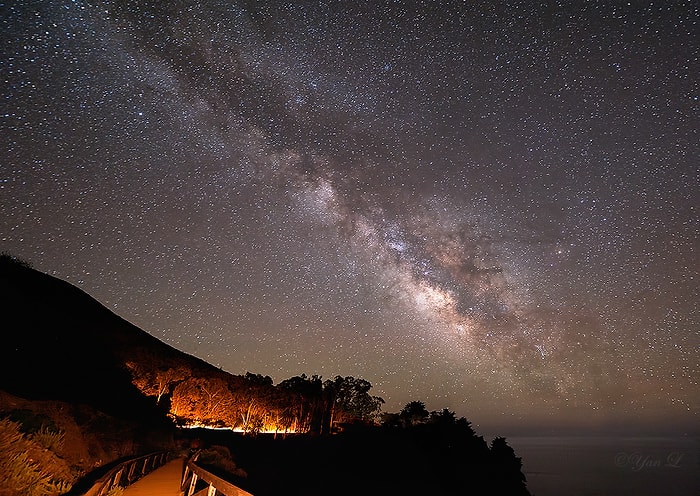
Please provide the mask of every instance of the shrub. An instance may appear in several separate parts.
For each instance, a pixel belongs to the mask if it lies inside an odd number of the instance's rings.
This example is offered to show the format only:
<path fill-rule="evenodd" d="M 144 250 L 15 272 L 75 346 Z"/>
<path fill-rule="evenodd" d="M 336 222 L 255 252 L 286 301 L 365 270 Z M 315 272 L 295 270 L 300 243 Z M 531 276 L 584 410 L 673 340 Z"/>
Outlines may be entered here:
<path fill-rule="evenodd" d="M 36 442 L 44 448 L 57 453 L 63 446 L 64 440 L 64 433 L 59 431 L 54 431 L 47 427 L 42 426 L 40 430 L 31 435 L 31 439 Z"/>
<path fill-rule="evenodd" d="M 20 431 L 20 424 L 3 417 L 0 421 L 0 472 L 3 476 L 0 480 L 0 494 L 22 494 L 28 496 L 46 496 L 63 494 L 71 488 L 71 484 L 63 480 L 57 480 L 51 472 L 40 463 L 32 458 L 32 452 L 43 451 L 43 447 L 37 450 L 36 442 L 28 438 Z"/>
<path fill-rule="evenodd" d="M 122 496 L 123 493 L 125 488 L 122 487 L 117 485 L 118 486 L 114 486 L 107 491 L 106 496 Z"/>
<path fill-rule="evenodd" d="M 43 429 L 58 433 L 59 429 L 50 417 L 44 414 L 35 412 L 28 409 L 15 409 L 8 412 L 8 418 L 10 420 L 16 422 L 20 425 L 20 431 L 25 434 L 32 434 Z"/>
<path fill-rule="evenodd" d="M 199 464 L 218 468 L 227 472 L 244 478 L 247 474 L 242 469 L 238 468 L 228 448 L 224 446 L 215 445 L 203 450 L 202 450 L 197 461 Z"/>

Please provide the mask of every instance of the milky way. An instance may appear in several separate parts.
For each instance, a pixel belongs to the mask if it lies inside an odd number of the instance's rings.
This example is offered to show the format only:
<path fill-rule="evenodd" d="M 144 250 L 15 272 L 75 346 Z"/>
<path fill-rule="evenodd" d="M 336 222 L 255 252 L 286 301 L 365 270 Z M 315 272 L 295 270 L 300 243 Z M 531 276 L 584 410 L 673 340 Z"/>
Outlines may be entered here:
<path fill-rule="evenodd" d="M 412 400 L 423 400 L 430 409 L 450 408 L 483 429 L 619 427 L 658 428 L 671 424 L 683 430 L 698 424 L 700 327 L 698 319 L 698 47 L 698 8 L 695 2 L 625 3 L 439 2 L 45 2 L 9 2 L 2 9 L 0 193 L 0 248 L 80 287 L 118 314 L 166 342 L 235 374 L 259 372 L 279 381 L 298 374 L 350 375 L 367 379 L 392 412 Z"/>

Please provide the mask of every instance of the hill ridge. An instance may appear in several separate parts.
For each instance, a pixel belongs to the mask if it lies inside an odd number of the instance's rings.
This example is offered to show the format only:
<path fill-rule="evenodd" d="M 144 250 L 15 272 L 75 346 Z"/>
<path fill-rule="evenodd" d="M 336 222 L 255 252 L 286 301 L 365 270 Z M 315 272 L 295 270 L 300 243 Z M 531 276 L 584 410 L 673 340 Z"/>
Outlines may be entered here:
<path fill-rule="evenodd" d="M 137 397 L 125 364 L 127 360 L 146 356 L 157 364 L 170 363 L 184 364 L 200 374 L 229 374 L 202 359 L 179 350 L 145 331 L 114 312 L 83 290 L 66 281 L 35 269 L 11 256 L 1 255 L 0 260 L 0 305 L 4 318 L 3 345 L 0 352 L 0 388 L 26 398 L 80 401 L 90 404 L 97 398 L 97 406 L 106 407 L 108 411 L 114 410 L 105 396 L 99 393 L 102 388 L 98 383 L 102 378 L 119 392 L 130 390 L 131 396 Z"/>

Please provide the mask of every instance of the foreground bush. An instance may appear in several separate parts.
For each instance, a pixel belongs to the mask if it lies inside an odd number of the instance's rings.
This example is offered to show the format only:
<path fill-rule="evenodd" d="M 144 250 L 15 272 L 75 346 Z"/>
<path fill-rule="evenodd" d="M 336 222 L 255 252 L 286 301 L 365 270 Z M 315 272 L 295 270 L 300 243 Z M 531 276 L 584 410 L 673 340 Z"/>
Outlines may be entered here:
<path fill-rule="evenodd" d="M 13 496 L 17 495 L 36 496 L 57 496 L 70 490 L 71 484 L 65 476 L 66 469 L 65 464 L 50 448 L 61 444 L 61 434 L 44 430 L 37 436 L 27 436 L 21 432 L 20 424 L 4 418 L 0 420 L 0 473 L 4 475 L 0 480 L 0 496 Z"/>

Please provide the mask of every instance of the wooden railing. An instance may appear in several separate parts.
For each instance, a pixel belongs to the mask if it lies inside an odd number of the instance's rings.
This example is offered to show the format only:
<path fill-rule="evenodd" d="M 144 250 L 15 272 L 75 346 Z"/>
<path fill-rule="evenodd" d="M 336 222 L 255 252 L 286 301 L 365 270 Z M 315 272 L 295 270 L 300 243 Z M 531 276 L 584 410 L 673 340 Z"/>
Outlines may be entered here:
<path fill-rule="evenodd" d="M 156 452 L 126 461 L 116 466 L 99 479 L 83 496 L 103 496 L 116 486 L 125 487 L 163 465 L 168 461 L 168 452 L 167 451 Z"/>
<path fill-rule="evenodd" d="M 223 496 L 252 496 L 252 494 L 228 482 L 200 467 L 196 465 L 197 455 L 194 455 L 185 465 L 181 485 L 181 492 L 186 496 L 216 496 L 217 494 Z M 198 482 L 204 482 L 206 487 L 197 491 Z"/>

